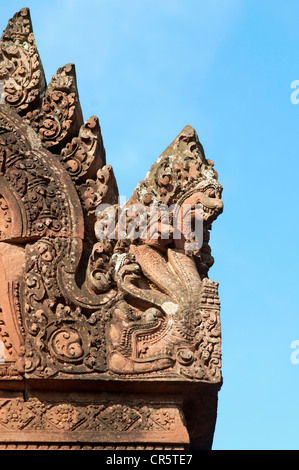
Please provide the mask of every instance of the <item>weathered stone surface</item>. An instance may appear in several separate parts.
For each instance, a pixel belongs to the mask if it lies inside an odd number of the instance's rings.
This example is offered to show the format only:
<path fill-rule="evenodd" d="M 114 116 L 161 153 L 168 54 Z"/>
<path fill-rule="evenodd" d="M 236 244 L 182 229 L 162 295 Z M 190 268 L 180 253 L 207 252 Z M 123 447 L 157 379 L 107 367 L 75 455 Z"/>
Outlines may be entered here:
<path fill-rule="evenodd" d="M 46 90 L 42 103 L 41 108 L 28 113 L 26 116 L 32 127 L 40 136 L 44 146 L 53 152 L 58 153 L 64 146 L 68 142 L 78 134 L 81 125 L 83 125 L 83 119 L 77 90 L 76 81 L 75 68 L 73 64 L 69 64 L 59 69 L 53 77 Z"/>
<path fill-rule="evenodd" d="M 33 36 L 29 10 L 24 8 L 12 18 L 0 41 L 0 79 L 4 87 L 4 104 L 0 105 L 0 387 L 4 394 L 0 401 L 0 447 L 39 448 L 44 445 L 54 448 L 129 448 L 133 447 L 210 448 L 216 419 L 217 393 L 221 386 L 221 339 L 218 283 L 208 278 L 208 272 L 214 261 L 209 244 L 211 226 L 223 209 L 221 198 L 222 189 L 212 162 L 207 160 L 194 128 L 187 125 L 154 164 L 124 207 L 119 204 L 117 183 L 111 165 L 106 163 L 106 156 L 98 118 L 92 117 L 83 122 L 74 67 L 71 63 L 59 69 L 47 87 Z M 194 228 L 198 221 L 197 206 L 201 206 L 202 240 L 197 240 Z M 185 231 L 186 206 L 191 225 Z M 40 391 L 52 389 L 50 396 Z M 77 392 L 74 400 L 69 394 Z M 153 208 L 157 211 L 152 219 Z"/>
<path fill-rule="evenodd" d="M 211 162 L 206 160 L 196 132 L 188 125 L 159 158 L 147 174 L 145 180 L 140 182 L 127 204 L 128 209 L 135 206 L 133 217 L 127 219 L 130 225 L 140 214 L 140 208 L 146 216 L 152 209 L 152 202 L 161 208 L 155 225 L 151 223 L 144 226 L 144 238 L 131 239 L 129 244 L 121 247 L 117 244 L 113 255 L 115 260 L 121 260 L 116 269 L 116 281 L 126 296 L 115 307 L 108 332 L 110 359 L 110 369 L 119 374 L 127 373 L 136 374 L 164 370 L 164 376 L 214 382 L 221 382 L 220 361 L 220 329 L 218 284 L 207 277 L 207 273 L 213 262 L 208 243 L 211 224 L 223 210 L 221 195 L 222 190 Z M 177 239 L 173 236 L 176 228 L 181 233 L 174 224 L 176 212 L 181 208 L 188 203 L 192 211 L 196 204 L 201 204 L 203 209 L 203 235 L 204 241 L 200 249 L 193 249 L 192 254 L 185 248 L 187 240 L 183 234 Z M 163 239 L 163 216 L 170 216 L 165 208 L 174 206 L 172 217 L 167 217 L 169 236 Z M 150 237 L 150 231 L 156 229 L 156 237 Z M 141 308 L 142 302 L 148 308 Z M 177 218 L 176 223 L 181 221 Z"/>
<path fill-rule="evenodd" d="M 43 69 L 39 55 L 37 50 L 33 33 L 29 9 L 25 8 L 14 15 L 14 17 L 10 20 L 6 29 L 3 33 L 0 46 L 0 80 L 4 86 L 4 95 L 5 103 L 14 108 L 20 115 L 24 115 L 28 112 L 36 107 L 40 106 L 45 89 L 45 78 Z"/>
<path fill-rule="evenodd" d="M 122 397 L 117 397 L 113 400 L 108 400 L 100 395 L 84 397 L 84 403 L 81 396 L 70 400 L 64 396 L 58 402 L 48 395 L 42 395 L 30 397 L 25 401 L 22 397 L 15 394 L 15 396 L 4 396 L 0 398 L 0 448 L 13 441 L 21 450 L 25 445 L 41 447 L 46 443 L 53 448 L 69 445 L 77 447 L 79 441 L 81 446 L 88 446 L 92 449 L 96 449 L 100 446 L 106 450 L 111 446 L 128 448 L 146 443 L 150 443 L 153 449 L 159 446 L 167 446 L 174 449 L 185 449 L 189 443 L 189 436 L 181 416 L 180 405 L 173 400 L 162 407 L 157 398 L 153 401 L 128 397 L 124 403 Z"/>

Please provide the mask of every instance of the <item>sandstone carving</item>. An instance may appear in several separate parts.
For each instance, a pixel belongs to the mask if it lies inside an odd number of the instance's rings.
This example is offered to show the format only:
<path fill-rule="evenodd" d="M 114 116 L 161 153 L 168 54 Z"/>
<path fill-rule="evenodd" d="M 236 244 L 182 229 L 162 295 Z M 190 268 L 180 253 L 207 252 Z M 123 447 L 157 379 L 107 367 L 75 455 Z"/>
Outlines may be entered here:
<path fill-rule="evenodd" d="M 191 402 L 183 410 L 192 425 L 188 432 L 200 448 L 210 445 L 215 421 L 217 391 L 221 385 L 221 339 L 218 283 L 209 279 L 208 272 L 214 261 L 209 244 L 211 226 L 224 209 L 221 199 L 222 190 L 213 162 L 207 159 L 194 129 L 187 125 L 156 161 L 124 206 L 120 204 L 118 190 L 112 167 L 108 164 L 98 119 L 92 115 L 84 124 L 78 95 L 74 65 L 68 64 L 60 68 L 47 85 L 33 35 L 29 9 L 23 9 L 10 20 L 0 42 L 0 83 L 4 92 L 0 110 L 0 337 L 1 343 L 0 384 L 29 383 L 33 396 L 29 401 L 17 396 L 3 399 L 0 404 L 0 425 L 7 435 L 8 442 L 21 441 L 17 432 L 29 431 L 27 445 L 37 445 L 29 432 L 41 430 L 40 442 L 52 442 L 54 430 L 71 432 L 76 443 L 78 430 L 86 432 L 86 444 L 94 448 L 120 445 L 118 434 L 124 442 L 138 442 L 145 447 L 151 441 L 187 448 L 188 434 L 180 419 L 182 411 L 179 405 L 167 405 L 162 396 L 160 404 L 140 403 L 137 392 L 142 385 L 181 383 L 204 393 L 211 407 L 206 431 L 203 423 L 195 426 L 190 416 Z M 59 403 L 45 402 L 34 393 L 35 387 L 54 381 L 59 386 L 75 388 L 79 383 L 109 384 L 109 390 L 117 391 L 120 383 L 125 383 L 130 397 L 126 402 L 103 399 L 77 405 L 62 397 Z M 194 228 L 198 222 L 197 207 L 201 208 L 201 240 L 196 239 Z M 109 434 L 104 444 L 89 436 L 91 431 Z M 180 439 L 173 429 L 175 425 L 181 430 Z M 184 223 L 187 217 L 190 223 L 186 232 Z M 143 442 L 138 432 L 145 432 Z M 166 431 L 166 442 L 160 431 Z M 60 445 L 66 442 L 60 437 Z"/>

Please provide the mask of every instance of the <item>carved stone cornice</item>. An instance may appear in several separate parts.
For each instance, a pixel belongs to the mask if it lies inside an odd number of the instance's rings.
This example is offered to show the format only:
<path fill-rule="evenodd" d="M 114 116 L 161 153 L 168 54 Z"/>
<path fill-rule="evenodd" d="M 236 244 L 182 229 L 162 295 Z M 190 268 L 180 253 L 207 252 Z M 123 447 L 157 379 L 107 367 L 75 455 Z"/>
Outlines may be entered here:
<path fill-rule="evenodd" d="M 70 400 L 62 395 L 62 401 L 56 402 L 47 397 L 31 396 L 26 402 L 21 396 L 0 398 L 0 450 L 7 449 L 10 442 L 14 441 L 16 449 L 70 449 L 107 450 L 112 449 L 119 450 L 134 449 L 139 450 L 154 449 L 183 450 L 189 446 L 189 436 L 182 419 L 182 412 L 178 403 L 174 400 L 164 403 L 163 408 L 158 401 L 128 398 L 124 401 L 120 398 L 114 400 L 95 395 L 85 403 L 81 400 Z"/>

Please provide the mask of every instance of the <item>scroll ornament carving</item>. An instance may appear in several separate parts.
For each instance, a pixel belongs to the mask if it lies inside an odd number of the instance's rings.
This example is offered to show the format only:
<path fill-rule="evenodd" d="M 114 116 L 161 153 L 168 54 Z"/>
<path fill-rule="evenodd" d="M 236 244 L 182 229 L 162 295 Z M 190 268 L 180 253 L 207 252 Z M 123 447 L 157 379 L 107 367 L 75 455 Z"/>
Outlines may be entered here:
<path fill-rule="evenodd" d="M 200 250 L 191 256 L 179 247 L 181 242 L 170 238 L 166 244 L 159 236 L 154 240 L 99 240 L 94 244 L 88 259 L 84 282 L 80 284 L 75 278 L 82 251 L 82 240 L 68 238 L 67 234 L 72 233 L 71 210 L 61 185 L 46 165 L 44 158 L 33 150 L 20 130 L 11 130 L 3 118 L 0 133 L 3 144 L 2 183 L 12 188 L 25 216 L 22 223 L 26 220 L 19 237 L 38 237 L 38 241 L 27 245 L 24 279 L 20 281 L 25 335 L 25 374 L 46 377 L 61 374 L 89 374 L 124 375 L 133 379 L 141 373 L 144 377 L 177 377 L 193 380 L 220 381 L 220 327 L 217 285 L 206 277 L 206 270 L 197 268 L 204 263 L 208 245 L 205 240 L 203 257 Z M 116 185 L 112 170 L 109 165 L 97 171 L 97 179 L 87 181 L 77 188 L 78 200 L 85 201 L 85 209 L 94 210 L 98 201 L 116 201 Z M 193 178 L 189 198 L 198 197 L 207 207 L 204 217 L 206 234 L 211 223 L 222 210 L 220 197 L 221 187 L 213 175 L 210 179 L 200 174 L 197 183 Z M 175 192 L 176 201 L 186 200 L 187 183 Z M 155 194 L 151 177 L 152 170 L 148 173 L 147 192 Z M 179 146 L 176 159 L 180 160 L 182 152 Z M 165 156 L 161 156 L 160 164 L 164 165 Z M 192 158 L 197 159 L 198 146 Z M 132 198 L 138 193 L 138 188 Z"/>
<path fill-rule="evenodd" d="M 14 17 L 9 21 L 8 26 L 2 35 L 0 47 L 0 80 L 4 85 L 4 99 L 7 104 L 15 109 L 20 115 L 24 115 L 30 110 L 39 105 L 45 88 L 45 77 L 33 34 L 29 10 L 25 8 L 14 15 Z"/>
<path fill-rule="evenodd" d="M 74 181 L 81 183 L 85 181 L 90 175 L 92 178 L 96 171 L 100 170 L 106 163 L 105 151 L 102 138 L 99 122 L 97 117 L 93 116 L 86 121 L 84 125 L 81 126 L 78 136 L 72 139 L 61 152 L 61 160 Z"/>
<path fill-rule="evenodd" d="M 70 64 L 60 69 L 45 88 L 41 65 L 32 34 L 29 12 L 25 9 L 18 13 L 11 21 L 1 40 L 0 77 L 5 86 L 5 104 L 0 107 L 0 241 L 23 246 L 26 260 L 22 275 L 17 282 L 16 299 L 20 306 L 22 324 L 19 329 L 25 343 L 22 357 L 25 361 L 24 375 L 31 378 L 66 377 L 86 377 L 116 380 L 160 380 L 197 381 L 217 383 L 221 382 L 220 309 L 217 283 L 208 278 L 208 272 L 214 261 L 209 244 L 211 225 L 223 211 L 222 190 L 212 161 L 207 159 L 194 129 L 187 125 L 168 148 L 159 157 L 124 207 L 119 205 L 117 184 L 112 167 L 106 164 L 106 156 L 98 120 L 94 116 L 83 123 L 74 67 Z M 186 248 L 192 240 L 192 229 L 187 234 L 178 227 L 178 214 L 184 205 L 190 205 L 192 224 L 196 219 L 195 206 L 202 205 L 203 243 L 192 251 Z M 145 236 L 133 237 L 129 228 L 138 227 L 139 213 L 131 208 L 139 205 L 148 217 L 154 204 L 159 208 L 159 216 L 154 225 L 155 238 L 150 236 L 152 228 L 147 220 L 144 229 Z M 96 238 L 98 224 L 105 223 L 107 214 L 103 206 L 109 205 L 114 211 L 115 237 Z M 137 424 L 143 420 L 130 412 L 131 419 Z M 163 232 L 167 222 L 170 236 L 164 239 Z M 64 407 L 60 412 L 70 416 L 76 416 Z M 126 214 L 124 226 L 119 220 Z M 175 207 L 171 214 L 165 209 Z M 113 413 L 117 415 L 119 408 L 114 408 Z"/>
<path fill-rule="evenodd" d="M 105 162 L 105 154 L 98 119 L 93 116 L 84 123 L 78 94 L 75 68 L 74 64 L 68 64 L 58 69 L 47 86 L 42 65 L 35 42 L 29 9 L 25 8 L 13 16 L 3 34 L 0 43 L 0 92 L 3 91 L 3 100 L 27 120 L 40 137 L 44 146 L 59 157 L 74 180 L 83 182 L 87 177 L 93 177 L 95 171 L 101 168 Z"/>
<path fill-rule="evenodd" d="M 50 234 L 56 234 L 60 232 L 68 232 L 65 209 L 63 203 L 64 197 L 56 181 L 51 169 L 47 168 L 47 163 L 39 159 L 38 155 L 31 151 L 28 143 L 22 134 L 17 129 L 11 130 L 9 125 L 2 120 L 0 123 L 0 147 L 2 180 L 4 185 L 12 189 L 15 193 L 16 197 L 21 199 L 24 210 L 24 219 L 23 236 L 28 236 Z M 3 233 L 9 229 L 12 219 L 7 199 L 2 194 L 2 221 L 4 216 Z"/>
<path fill-rule="evenodd" d="M 75 69 L 73 64 L 69 64 L 59 69 L 53 77 L 47 88 L 42 102 L 41 109 L 36 109 L 26 115 L 26 117 L 35 131 L 39 134 L 45 147 L 57 153 L 78 133 L 80 127 L 83 123 L 82 113 L 78 97 L 76 82 Z"/>
<path fill-rule="evenodd" d="M 33 245 L 27 257 L 28 261 L 25 271 L 25 295 L 27 302 L 25 309 L 25 327 L 27 332 L 26 357 L 25 370 L 27 374 L 33 373 L 39 376 L 49 376 L 56 375 L 60 372 L 69 373 L 103 372 L 106 368 L 106 363 L 104 338 L 105 322 L 109 314 L 105 310 L 94 311 L 88 316 L 84 315 L 82 308 L 61 302 L 62 294 L 57 281 L 57 273 L 60 265 L 69 248 L 68 241 L 59 239 L 51 240 L 45 238 Z"/>

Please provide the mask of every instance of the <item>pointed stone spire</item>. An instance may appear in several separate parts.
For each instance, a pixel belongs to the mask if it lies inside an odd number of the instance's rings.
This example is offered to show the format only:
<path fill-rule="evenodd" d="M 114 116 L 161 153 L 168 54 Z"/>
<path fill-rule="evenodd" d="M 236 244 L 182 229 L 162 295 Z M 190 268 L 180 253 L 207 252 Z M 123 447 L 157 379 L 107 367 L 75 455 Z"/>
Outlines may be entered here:
<path fill-rule="evenodd" d="M 27 114 L 27 118 L 31 125 L 41 138 L 45 147 L 55 153 L 59 154 L 61 149 L 69 143 L 73 137 L 77 136 L 80 128 L 83 124 L 83 119 L 82 112 L 79 100 L 79 96 L 77 88 L 75 66 L 74 64 L 68 64 L 63 67 L 59 68 L 56 73 L 52 78 L 47 88 L 43 99 L 41 108 Z"/>
<path fill-rule="evenodd" d="M 62 149 L 60 159 L 73 179 L 75 181 L 79 183 L 85 182 L 88 178 L 92 178 L 106 163 L 106 156 L 100 127 L 98 118 L 95 116 L 91 116 L 80 129 L 78 136 L 73 138 L 71 142 L 68 143 L 64 149 Z"/>
<path fill-rule="evenodd" d="M 196 132 L 191 126 L 187 125 L 183 129 L 159 157 L 148 172 L 143 181 L 139 182 L 129 202 L 131 205 L 134 200 L 149 206 L 152 202 L 170 204 L 177 202 L 185 191 L 194 188 L 202 181 L 208 178 L 217 180 L 217 175 L 213 168 L 213 162 L 206 159 L 204 151 Z"/>
<path fill-rule="evenodd" d="M 28 112 L 40 106 L 41 101 L 45 91 L 46 84 L 45 77 L 42 65 L 37 49 L 34 37 L 33 32 L 29 9 L 24 7 L 9 20 L 8 25 L 3 34 L 0 43 L 0 84 L 4 91 L 2 95 L 2 102 L 14 108 L 20 115 L 24 115 Z"/>
<path fill-rule="evenodd" d="M 39 136 L 42 142 L 43 146 L 58 156 L 72 178 L 78 185 L 90 178 L 96 179 L 97 171 L 105 165 L 105 152 L 98 118 L 93 116 L 84 123 L 77 85 L 75 65 L 70 63 L 58 69 L 47 86 L 41 61 L 35 43 L 29 8 L 24 8 L 14 15 L 3 34 L 0 43 L 0 104 L 6 104 L 15 109 L 31 126 Z"/>

